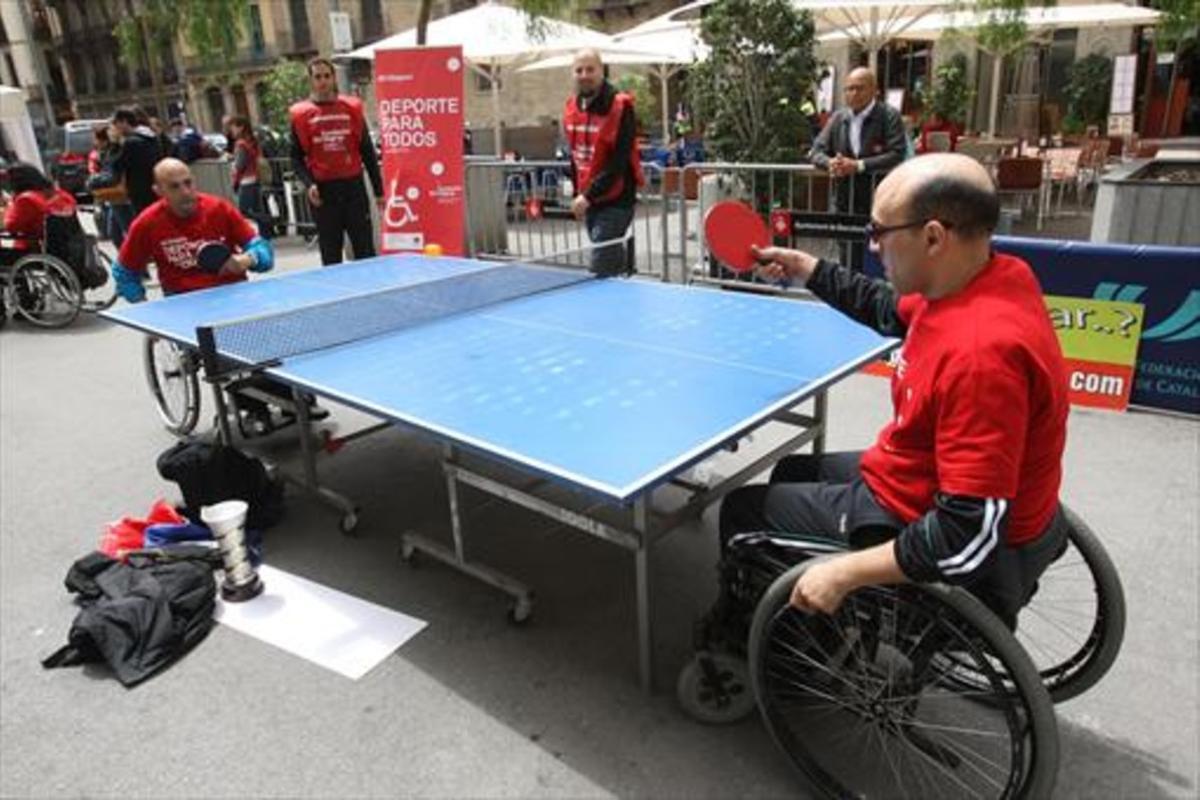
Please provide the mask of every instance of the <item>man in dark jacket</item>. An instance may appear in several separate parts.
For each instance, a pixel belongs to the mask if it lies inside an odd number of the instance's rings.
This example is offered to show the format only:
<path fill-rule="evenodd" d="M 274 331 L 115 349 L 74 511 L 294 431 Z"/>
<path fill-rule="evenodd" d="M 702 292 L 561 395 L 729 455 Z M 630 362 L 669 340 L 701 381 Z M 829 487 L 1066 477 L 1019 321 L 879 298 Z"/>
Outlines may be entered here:
<path fill-rule="evenodd" d="M 907 151 L 903 123 L 897 110 L 876 99 L 877 89 L 874 74 L 865 68 L 857 68 L 849 73 L 845 81 L 846 107 L 835 112 L 815 140 L 810 155 L 812 163 L 828 171 L 834 183 L 834 209 L 843 213 L 866 215 L 870 213 L 874 188 L 885 175 L 904 160 Z M 852 268 L 862 269 L 864 248 L 858 243 L 851 245 L 847 260 Z"/>
<path fill-rule="evenodd" d="M 623 238 L 633 220 L 637 189 L 644 182 L 636 142 L 636 121 L 632 96 L 617 91 L 604 77 L 602 62 L 597 52 L 589 49 L 579 52 L 573 63 L 575 93 L 566 100 L 563 117 L 563 126 L 569 147 L 576 195 L 572 203 L 572 214 L 585 222 L 589 238 L 594 243 Z M 591 268 L 597 275 L 610 276 L 634 271 L 631 240 L 626 248 L 616 245 L 592 250 Z"/>
<path fill-rule="evenodd" d="M 138 124 L 138 114 L 133 108 L 121 108 L 113 115 L 112 124 L 121 141 L 121 149 L 111 165 L 114 175 L 124 179 L 126 190 L 135 216 L 158 200 L 153 188 L 154 181 L 153 174 L 154 167 L 160 159 L 166 156 L 157 135 L 149 127 Z"/>

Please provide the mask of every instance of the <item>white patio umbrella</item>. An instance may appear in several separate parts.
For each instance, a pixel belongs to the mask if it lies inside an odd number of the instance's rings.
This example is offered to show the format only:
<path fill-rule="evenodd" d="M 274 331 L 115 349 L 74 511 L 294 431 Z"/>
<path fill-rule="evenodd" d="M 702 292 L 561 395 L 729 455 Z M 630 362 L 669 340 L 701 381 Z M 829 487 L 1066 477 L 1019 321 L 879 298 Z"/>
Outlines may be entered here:
<path fill-rule="evenodd" d="M 877 65 L 877 51 L 925 15 L 949 5 L 953 0 L 791 0 L 797 10 L 807 10 L 813 14 L 817 35 L 824 42 L 830 33 L 834 39 L 848 39 L 856 42 L 868 52 L 870 66 L 873 72 Z M 690 31 L 697 41 L 702 11 L 716 0 L 695 0 L 614 36 L 617 41 L 634 42 L 645 49 L 664 50 L 664 43 L 647 37 L 663 34 L 679 37 L 681 31 Z"/>
<path fill-rule="evenodd" d="M 613 43 L 606 47 L 595 48 L 606 65 L 648 66 L 660 84 L 661 104 L 661 117 L 664 138 L 669 137 L 669 103 L 667 88 L 669 79 L 685 66 L 695 63 L 696 59 L 689 53 L 679 50 L 654 52 L 629 48 L 614 38 Z M 523 72 L 565 68 L 572 65 L 574 54 L 561 54 L 538 61 L 517 70 Z"/>
<path fill-rule="evenodd" d="M 499 88 L 496 78 L 501 67 L 509 67 L 535 60 L 540 57 L 557 53 L 568 53 L 586 47 L 602 47 L 611 44 L 611 38 L 606 34 L 559 20 L 541 17 L 536 32 L 532 29 L 530 16 L 521 10 L 488 2 L 467 10 L 434 20 L 427 27 L 426 44 L 430 46 L 462 45 L 464 57 L 472 69 L 489 80 L 491 86 L 496 154 L 502 152 Z M 417 47 L 415 27 L 334 58 L 374 60 L 376 50 Z"/>
<path fill-rule="evenodd" d="M 1037 36 L 1051 35 L 1055 29 L 1080 29 L 1106 27 L 1126 27 L 1155 25 L 1162 13 L 1149 8 L 1130 6 L 1118 3 L 1102 3 L 1049 6 L 1032 6 L 1025 9 L 1024 21 L 1028 29 Z M 893 38 L 916 40 L 935 40 L 954 31 L 969 34 L 986 22 L 986 15 L 971 11 L 959 10 L 931 14 L 909 20 Z M 1001 73 L 1004 54 L 993 54 L 993 73 L 989 114 L 989 136 L 994 135 L 998 114 Z"/>

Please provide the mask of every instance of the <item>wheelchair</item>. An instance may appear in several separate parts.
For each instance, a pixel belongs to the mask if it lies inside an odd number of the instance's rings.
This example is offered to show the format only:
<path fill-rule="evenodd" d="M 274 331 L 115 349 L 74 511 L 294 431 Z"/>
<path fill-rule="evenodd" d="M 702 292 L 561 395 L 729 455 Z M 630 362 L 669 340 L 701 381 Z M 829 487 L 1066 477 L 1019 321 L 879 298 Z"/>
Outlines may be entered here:
<path fill-rule="evenodd" d="M 199 353 L 194 349 L 152 335 L 146 337 L 143 350 L 143 368 L 160 420 L 169 432 L 183 440 L 190 436 L 198 424 L 202 408 L 201 391 L 201 366 Z M 265 436 L 296 423 L 298 416 L 292 396 L 280 394 L 280 387 L 262 376 L 251 374 L 224 383 L 223 388 L 239 432 L 245 440 Z M 328 417 L 328 411 L 310 402 L 308 411 L 311 420 L 316 421 Z"/>
<path fill-rule="evenodd" d="M 0 232 L 0 238 L 30 242 L 33 247 L 3 269 L 3 285 L 0 289 L 0 300 L 6 309 L 35 325 L 50 328 L 60 328 L 71 324 L 81 312 L 96 312 L 110 307 L 116 300 L 115 286 L 110 278 L 111 260 L 99 246 L 96 239 L 86 234 L 75 216 L 47 215 L 43 237 L 32 237 Z"/>
<path fill-rule="evenodd" d="M 867 587 L 849 594 L 835 615 L 805 614 L 788 605 L 794 581 L 817 560 L 845 551 L 845 543 L 817 537 L 794 539 L 753 532 L 732 537 L 720 565 L 720 593 L 713 610 L 697 625 L 696 653 L 679 673 L 677 699 L 689 716 L 710 724 L 739 721 L 757 707 L 772 738 L 805 781 L 821 796 L 934 796 L 1045 797 L 1051 793 L 1057 771 L 1058 741 L 1053 704 L 1079 695 L 1101 679 L 1115 660 L 1125 633 L 1124 594 L 1114 566 L 1096 536 L 1076 514 L 1063 507 L 1069 529 L 1064 550 L 1040 578 L 1038 589 L 1021 613 L 1015 634 L 984 604 L 964 589 L 935 584 Z"/>

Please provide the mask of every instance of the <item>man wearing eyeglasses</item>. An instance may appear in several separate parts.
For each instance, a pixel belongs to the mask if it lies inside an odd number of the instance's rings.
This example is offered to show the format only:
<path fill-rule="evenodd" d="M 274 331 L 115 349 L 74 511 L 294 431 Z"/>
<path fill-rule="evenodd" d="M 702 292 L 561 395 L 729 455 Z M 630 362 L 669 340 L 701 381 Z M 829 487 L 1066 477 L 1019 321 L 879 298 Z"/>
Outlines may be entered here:
<path fill-rule="evenodd" d="M 833 613 L 849 592 L 866 585 L 938 581 L 966 586 L 1012 626 L 1045 567 L 1060 554 L 1067 534 L 1058 499 L 1068 409 L 1064 362 L 1035 277 L 1023 260 L 991 251 L 990 238 L 1000 212 L 992 180 L 977 162 L 957 154 L 921 156 L 898 167 L 878 186 L 868 236 L 885 267 L 888 281 L 873 279 L 799 251 L 770 247 L 759 252 L 764 277 L 800 282 L 825 302 L 877 331 L 903 339 L 891 387 L 894 416 L 867 452 L 784 457 L 767 485 L 746 486 L 730 494 L 720 510 L 722 546 L 739 532 L 776 531 L 783 535 L 819 535 L 847 541 L 852 551 L 809 568 L 793 589 L 791 602 L 803 610 Z"/>
<path fill-rule="evenodd" d="M 841 212 L 865 215 L 870 211 L 874 187 L 883 176 L 905 160 L 907 148 L 903 124 L 898 110 L 876 100 L 877 88 L 874 74 L 866 68 L 857 68 L 847 75 L 844 86 L 847 107 L 835 112 L 812 144 L 810 158 L 813 164 L 828 171 L 833 181 L 835 209 Z M 863 251 L 861 245 L 852 244 L 845 250 L 848 265 L 856 269 L 863 268 Z"/>

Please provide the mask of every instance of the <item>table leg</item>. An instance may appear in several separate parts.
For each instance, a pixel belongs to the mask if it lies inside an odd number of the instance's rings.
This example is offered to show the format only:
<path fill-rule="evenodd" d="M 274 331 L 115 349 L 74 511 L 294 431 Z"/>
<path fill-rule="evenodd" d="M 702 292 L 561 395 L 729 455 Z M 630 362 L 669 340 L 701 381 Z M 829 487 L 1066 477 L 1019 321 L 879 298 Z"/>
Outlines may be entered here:
<path fill-rule="evenodd" d="M 644 495 L 636 499 L 633 510 L 634 529 L 639 535 L 640 541 L 635 552 L 639 663 L 640 684 L 646 693 L 653 693 L 653 643 L 651 613 L 650 582 L 650 559 L 651 545 L 648 521 L 648 498 Z"/>

